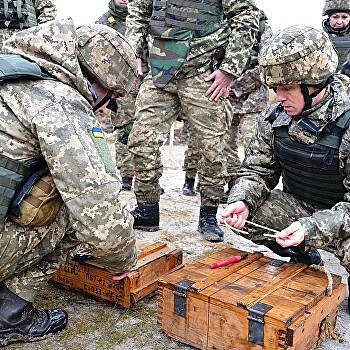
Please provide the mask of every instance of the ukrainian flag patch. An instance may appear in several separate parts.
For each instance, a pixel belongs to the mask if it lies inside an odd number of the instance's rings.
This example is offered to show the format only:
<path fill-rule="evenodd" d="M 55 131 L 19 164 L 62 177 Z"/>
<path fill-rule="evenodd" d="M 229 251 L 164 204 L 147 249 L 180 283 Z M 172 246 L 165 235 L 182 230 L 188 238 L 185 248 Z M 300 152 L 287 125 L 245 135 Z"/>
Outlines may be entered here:
<path fill-rule="evenodd" d="M 93 127 L 92 130 L 92 135 L 96 138 L 104 138 L 104 135 L 102 129 L 99 127 Z"/>

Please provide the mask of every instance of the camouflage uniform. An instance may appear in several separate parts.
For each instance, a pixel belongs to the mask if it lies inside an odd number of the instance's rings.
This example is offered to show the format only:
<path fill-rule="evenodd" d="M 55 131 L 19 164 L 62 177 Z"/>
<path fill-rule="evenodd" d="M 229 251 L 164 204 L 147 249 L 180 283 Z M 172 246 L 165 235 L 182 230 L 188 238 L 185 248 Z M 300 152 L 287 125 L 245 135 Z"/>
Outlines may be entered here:
<path fill-rule="evenodd" d="M 32 9 L 33 23 L 31 23 L 27 26 L 33 26 L 35 22 L 38 24 L 44 23 L 51 20 L 55 19 L 56 15 L 56 7 L 53 0 L 32 0 Z M 0 24 L 1 29 L 0 30 L 0 46 L 2 46 L 3 42 L 8 38 L 14 33 L 21 30 L 20 28 L 16 28 L 16 25 L 10 23 L 8 27 L 4 24 Z M 30 3 L 30 1 L 27 2 Z"/>
<path fill-rule="evenodd" d="M 267 19 L 263 11 L 260 22 L 260 28 L 256 43 L 253 48 L 248 67 L 240 77 L 234 80 L 232 87 L 232 95 L 230 97 L 230 102 L 233 109 L 233 113 L 231 126 L 226 134 L 225 151 L 227 158 L 227 167 L 229 179 L 234 181 L 240 163 L 237 152 L 237 127 L 239 132 L 239 136 L 243 143 L 244 148 L 247 148 L 252 135 L 255 129 L 256 119 L 259 113 L 267 107 L 268 103 L 268 89 L 266 85 L 262 84 L 260 77 L 259 69 L 257 66 L 257 58 L 259 49 L 268 39 L 272 34 L 272 30 L 266 23 Z M 199 157 L 194 139 L 190 138 L 185 155 L 184 165 L 183 169 L 188 177 L 195 178 Z"/>
<path fill-rule="evenodd" d="M 150 33 L 150 59 L 151 73 L 145 78 L 136 101 L 136 122 L 129 139 L 129 148 L 133 155 L 136 175 L 134 188 L 138 203 L 159 203 L 160 190 L 158 180 L 162 173 L 159 149 L 172 124 L 181 112 L 188 121 L 191 136 L 198 141 L 201 154 L 198 170 L 202 205 L 217 207 L 219 203 L 227 175 L 225 158 L 223 152 L 223 138 L 229 126 L 232 110 L 228 101 L 211 102 L 204 95 L 212 83 L 203 81 L 211 73 L 209 65 L 214 51 L 217 47 L 226 45 L 226 54 L 219 69 L 236 77 L 240 75 L 246 63 L 248 55 L 258 29 L 258 10 L 252 2 L 243 0 L 235 1 L 213 2 L 212 7 L 219 5 L 211 14 L 216 18 L 205 28 L 199 28 L 198 32 L 191 29 L 191 22 L 181 21 L 183 28 L 175 26 L 174 30 L 158 31 L 167 20 L 160 19 L 166 12 L 163 7 L 172 5 L 166 1 L 159 4 L 150 0 L 136 0 L 129 4 L 129 15 L 127 19 L 127 36 L 139 56 L 146 39 L 145 34 Z M 181 7 L 177 14 L 186 18 L 197 15 L 191 1 L 189 7 Z M 230 14 L 230 20 L 223 22 L 219 19 Z M 214 13 L 222 6 L 220 13 Z"/>
<path fill-rule="evenodd" d="M 119 128 L 135 120 L 135 112 L 136 98 L 139 88 L 137 85 L 128 95 L 117 99 L 118 109 L 116 113 L 112 112 L 106 115 L 105 114 L 105 119 L 99 118 L 102 123 L 107 125 L 108 131 L 114 127 L 109 124 L 109 122 L 118 128 Z M 109 0 L 109 11 L 102 15 L 96 22 L 101 24 L 108 25 L 122 34 L 125 35 L 126 27 L 127 5 L 119 5 L 115 4 L 114 0 Z M 120 172 L 122 177 L 133 177 L 134 171 L 130 153 L 128 150 L 126 145 L 117 140 L 115 144 L 116 150 L 116 159 L 117 167 Z M 144 65 L 144 72 L 148 71 L 146 62 Z"/>
<path fill-rule="evenodd" d="M 0 144 L 0 155 L 23 162 L 41 154 L 47 163 L 56 186 L 63 200 L 63 204 L 56 218 L 51 225 L 32 228 L 20 226 L 8 217 L 0 231 L 0 280 L 5 281 L 8 288 L 26 300 L 32 300 L 40 287 L 67 258 L 70 250 L 82 245 L 100 259 L 102 265 L 113 272 L 118 273 L 129 269 L 135 264 L 136 256 L 134 236 L 132 232 L 132 219 L 125 204 L 118 199 L 120 184 L 105 140 L 93 132 L 96 123 L 92 108 L 93 97 L 87 83 L 84 79 L 78 59 L 78 44 L 90 38 L 89 27 L 85 26 L 78 36 L 71 19 L 55 21 L 17 33 L 7 40 L 3 47 L 4 53 L 20 55 L 38 64 L 53 79 L 43 80 L 19 79 L 0 84 L 0 119 L 1 123 Z M 116 79 L 104 66 L 106 86 Z M 120 55 L 126 57 L 127 54 L 120 43 Z M 88 57 L 96 57 L 96 52 L 89 52 Z M 45 55 L 40 54 L 45 49 Z"/>
<path fill-rule="evenodd" d="M 296 30 L 296 40 L 291 40 L 289 33 L 295 31 L 289 28 L 276 35 L 269 47 L 261 54 L 260 65 L 264 67 L 265 82 L 271 86 L 285 86 L 289 84 L 314 85 L 326 81 L 324 97 L 313 107 L 304 109 L 299 118 L 289 116 L 278 102 L 272 105 L 259 116 L 257 128 L 246 153 L 245 159 L 238 173 L 238 179 L 229 196 L 228 203 L 243 201 L 249 206 L 249 220 L 277 230 L 286 229 L 293 221 L 299 221 L 305 233 L 305 243 L 307 247 L 321 248 L 332 252 L 339 258 L 346 269 L 350 272 L 350 219 L 349 215 L 350 203 L 350 146 L 349 142 L 350 132 L 350 101 L 349 97 L 350 87 L 350 79 L 343 75 L 332 75 L 337 65 L 337 58 L 331 44 L 321 31 L 306 29 L 313 33 L 317 32 L 318 39 Z M 262 235 L 267 231 L 248 228 L 250 239 L 257 243 L 269 245 L 272 241 Z M 303 46 L 312 39 L 318 46 L 309 51 Z M 282 175 L 283 191 L 274 189 L 279 181 Z M 336 138 L 337 142 L 323 142 L 327 137 Z M 287 54 L 290 49 L 289 54 L 294 57 L 294 63 Z M 290 149 L 294 152 L 294 156 L 289 155 Z M 287 57 L 285 62 L 283 54 Z"/>
<path fill-rule="evenodd" d="M 348 0 L 326 0 L 322 13 L 323 16 L 328 16 L 328 18 L 324 19 L 322 23 L 323 30 L 329 35 L 329 37 L 337 51 L 339 60 L 338 59 L 338 64 L 337 71 L 340 71 L 344 63 L 347 62 L 347 56 L 349 52 L 350 48 L 350 25 L 348 25 L 344 28 L 333 28 L 330 26 L 329 17 L 332 14 L 338 12 L 346 12 L 350 14 L 350 4 Z M 343 73 L 350 76 L 349 70 Z"/>
<path fill-rule="evenodd" d="M 267 23 L 267 18 L 262 11 L 260 22 L 260 30 L 249 61 L 248 68 L 239 78 L 235 79 L 232 85 L 232 94 L 229 98 L 234 111 L 231 129 L 227 132 L 225 150 L 227 158 L 229 178 L 231 182 L 235 180 L 237 170 L 239 166 L 237 162 L 237 146 L 236 142 L 237 124 L 240 141 L 246 149 L 254 132 L 256 125 L 256 119 L 259 113 L 267 107 L 269 98 L 267 86 L 261 82 L 258 64 L 258 56 L 261 46 L 271 37 L 272 33 L 271 27 Z"/>

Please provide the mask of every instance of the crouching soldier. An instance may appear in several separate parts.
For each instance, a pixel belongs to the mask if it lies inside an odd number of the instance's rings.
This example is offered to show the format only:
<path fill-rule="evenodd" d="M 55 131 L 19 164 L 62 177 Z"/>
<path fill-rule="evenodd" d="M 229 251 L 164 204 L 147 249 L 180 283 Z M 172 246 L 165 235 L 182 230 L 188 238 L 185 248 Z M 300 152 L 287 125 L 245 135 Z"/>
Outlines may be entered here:
<path fill-rule="evenodd" d="M 276 102 L 260 115 L 256 132 L 246 152 L 245 159 L 239 171 L 238 178 L 230 193 L 227 208 L 223 211 L 221 220 L 238 229 L 248 226 L 249 238 L 258 243 L 266 245 L 278 254 L 284 256 L 291 256 L 295 262 L 320 263 L 316 249 L 320 248 L 334 253 L 349 273 L 350 271 L 350 132 L 350 101 L 349 97 L 350 81 L 347 76 L 335 73 L 338 62 L 337 54 L 326 33 L 309 27 L 297 26 L 277 32 L 267 44 L 263 47 L 259 61 L 261 70 L 262 80 L 276 91 Z M 262 229 L 254 230 L 244 221 L 248 219 L 279 231 L 276 239 L 267 240 Z M 274 189 L 282 175 L 283 190 Z"/>
<path fill-rule="evenodd" d="M 70 19 L 54 21 L 16 33 L 4 43 L 4 55 L 0 55 L 0 279 L 0 346 L 19 341 L 33 341 L 64 329 L 67 324 L 67 313 L 60 309 L 36 309 L 32 303 L 35 295 L 61 264 L 66 262 L 70 254 L 83 247 L 97 257 L 106 269 L 119 274 L 132 268 L 136 261 L 135 239 L 132 230 L 133 220 L 126 207 L 118 198 L 121 185 L 101 130 L 96 125 L 93 109 L 105 107 L 111 98 L 122 96 L 130 90 L 136 78 L 136 59 L 131 48 L 124 38 L 111 28 L 101 25 L 87 25 L 76 29 Z"/>

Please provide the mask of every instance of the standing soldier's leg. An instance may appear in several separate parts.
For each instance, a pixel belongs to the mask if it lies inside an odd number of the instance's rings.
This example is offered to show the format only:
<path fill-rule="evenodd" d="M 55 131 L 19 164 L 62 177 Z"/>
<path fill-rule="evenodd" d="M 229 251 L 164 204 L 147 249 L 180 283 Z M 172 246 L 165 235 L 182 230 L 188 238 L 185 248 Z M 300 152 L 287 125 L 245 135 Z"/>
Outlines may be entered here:
<path fill-rule="evenodd" d="M 204 74 L 179 81 L 178 90 L 184 113 L 188 120 L 192 134 L 191 135 L 198 144 L 201 156 L 198 167 L 198 177 L 200 189 L 201 203 L 199 222 L 199 230 L 207 240 L 215 242 L 223 240 L 223 232 L 218 226 L 216 215 L 220 200 L 223 194 L 223 189 L 227 178 L 226 163 L 224 152 L 224 136 L 228 128 L 229 122 L 229 115 L 231 109 L 228 101 L 224 100 L 217 102 L 211 101 L 205 96 L 205 92 L 211 86 L 211 82 L 205 82 L 203 79 L 211 73 L 205 72 Z"/>
<path fill-rule="evenodd" d="M 141 86 L 136 103 L 136 121 L 129 137 L 128 148 L 132 154 L 135 171 L 134 191 L 137 199 L 137 206 L 133 212 L 134 220 L 134 228 L 150 231 L 159 230 L 159 204 L 160 192 L 159 179 L 162 174 L 162 167 L 160 151 L 160 147 L 163 143 L 167 134 L 180 111 L 179 102 L 175 87 L 171 82 L 167 88 L 162 90 L 155 87 L 151 77 L 147 76 Z"/>
<path fill-rule="evenodd" d="M 241 163 L 238 153 L 238 142 L 237 144 L 238 133 L 239 117 L 237 114 L 233 114 L 231 123 L 230 127 L 225 136 L 225 152 L 227 163 L 227 167 L 228 177 L 227 181 L 228 187 L 227 191 L 224 194 L 221 200 L 221 203 L 227 203 L 227 201 L 230 191 L 233 186 L 237 176 L 237 171 Z"/>
<path fill-rule="evenodd" d="M 182 193 L 188 196 L 192 196 L 196 195 L 195 186 L 195 180 L 197 173 L 198 164 L 200 156 L 199 153 L 198 146 L 194 137 L 191 136 L 191 132 L 189 129 L 189 136 L 187 149 L 185 152 L 184 164 L 183 169 L 185 172 L 185 182 L 182 189 Z M 185 121 L 184 125 L 188 130 L 188 123 L 189 122 Z"/>
<path fill-rule="evenodd" d="M 127 141 L 127 137 L 125 137 L 126 129 L 130 131 L 132 123 L 135 119 L 136 94 L 130 93 L 123 97 L 117 99 L 117 108 L 116 112 L 112 114 L 111 118 L 114 125 L 118 128 L 122 127 L 118 132 L 119 136 L 126 139 L 121 142 L 115 141 L 116 160 L 116 164 L 117 168 L 120 172 L 122 179 L 122 189 L 127 190 L 131 190 L 134 171 L 131 154 L 128 150 L 126 145 Z"/>
<path fill-rule="evenodd" d="M 121 175 L 122 179 L 122 189 L 131 191 L 132 185 L 132 184 L 134 169 L 132 162 L 132 158 L 130 153 L 126 145 L 117 141 L 115 142 L 116 158 L 116 165 Z"/>
<path fill-rule="evenodd" d="M 258 113 L 247 113 L 243 114 L 240 114 L 239 119 L 239 124 L 240 134 L 242 138 L 244 150 L 248 148 L 250 141 L 256 129 L 257 119 Z"/>

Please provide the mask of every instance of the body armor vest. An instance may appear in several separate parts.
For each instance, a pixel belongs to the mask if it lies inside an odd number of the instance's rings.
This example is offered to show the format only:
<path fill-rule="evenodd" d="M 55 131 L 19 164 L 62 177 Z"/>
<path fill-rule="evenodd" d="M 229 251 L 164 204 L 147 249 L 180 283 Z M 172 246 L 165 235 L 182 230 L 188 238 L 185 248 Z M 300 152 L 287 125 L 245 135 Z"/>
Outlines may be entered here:
<path fill-rule="evenodd" d="M 331 35 L 330 38 L 337 52 L 338 56 L 338 64 L 337 71 L 341 71 L 342 66 L 347 60 L 347 55 L 350 49 L 350 36 L 337 36 Z"/>
<path fill-rule="evenodd" d="M 153 0 L 153 10 L 150 22 L 150 34 L 156 38 L 165 38 L 182 40 L 183 39 L 187 39 L 188 32 L 192 33 L 194 37 L 203 37 L 213 32 L 219 28 L 222 18 L 222 2 L 217 0 L 196 1 L 186 0 Z"/>
<path fill-rule="evenodd" d="M 350 112 L 346 112 L 334 122 L 329 124 L 321 131 L 319 136 L 313 144 L 302 144 L 292 140 L 288 134 L 288 126 L 282 126 L 274 128 L 275 142 L 274 140 L 275 152 L 282 168 L 282 173 L 283 191 L 290 193 L 296 198 L 322 209 L 330 208 L 338 202 L 342 201 L 346 190 L 343 184 L 344 177 L 339 173 L 339 148 L 344 132 L 348 128 L 350 121 Z"/>
<path fill-rule="evenodd" d="M 5 217 L 10 214 L 19 215 L 19 205 L 21 201 L 31 188 L 37 179 L 48 172 L 46 163 L 42 157 L 32 159 L 23 163 L 0 154 L 0 225 L 4 222 Z M 36 63 L 29 61 L 18 55 L 0 55 L 0 82 L 10 80 L 23 78 L 46 79 L 53 79 L 42 73 L 40 68 Z"/>
<path fill-rule="evenodd" d="M 37 20 L 35 8 L 33 4 L 32 0 L 0 0 L 0 28 L 14 28 L 23 29 L 32 27 L 37 25 Z"/>

